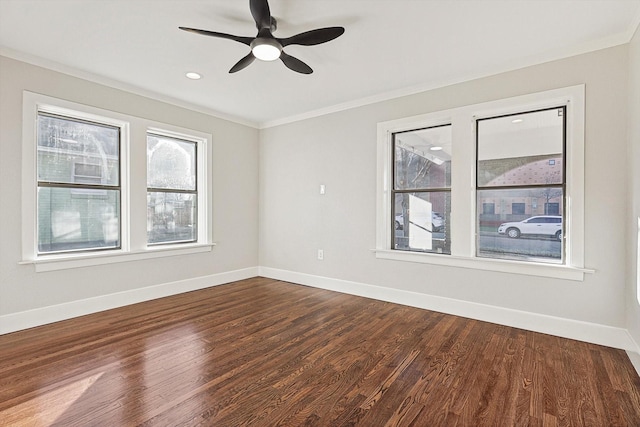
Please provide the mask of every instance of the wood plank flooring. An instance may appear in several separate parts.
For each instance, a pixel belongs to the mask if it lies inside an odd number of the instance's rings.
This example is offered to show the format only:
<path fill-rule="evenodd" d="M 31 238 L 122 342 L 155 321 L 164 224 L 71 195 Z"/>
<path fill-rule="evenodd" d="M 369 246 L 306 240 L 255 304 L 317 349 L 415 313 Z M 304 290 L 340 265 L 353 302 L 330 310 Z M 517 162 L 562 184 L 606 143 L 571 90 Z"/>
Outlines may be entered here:
<path fill-rule="evenodd" d="M 640 380 L 623 351 L 448 315 L 261 278 L 257 278 L 143 303 L 0 336 L 0 426 L 244 426 L 640 426 Z"/>

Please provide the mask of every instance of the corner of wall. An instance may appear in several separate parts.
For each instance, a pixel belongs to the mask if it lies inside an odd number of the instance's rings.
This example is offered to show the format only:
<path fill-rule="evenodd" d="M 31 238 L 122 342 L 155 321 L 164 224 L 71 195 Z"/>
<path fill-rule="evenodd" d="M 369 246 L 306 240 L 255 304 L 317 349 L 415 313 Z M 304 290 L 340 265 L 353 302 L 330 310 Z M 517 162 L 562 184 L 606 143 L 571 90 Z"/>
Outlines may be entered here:
<path fill-rule="evenodd" d="M 640 353 L 627 351 L 627 354 L 632 364 L 639 376 L 640 376 Z"/>
<path fill-rule="evenodd" d="M 638 264 L 640 264 L 640 245 L 638 241 L 640 232 L 640 173 L 640 105 L 640 17 L 639 15 L 637 26 L 628 46 L 629 67 L 628 74 L 628 140 L 628 193 L 628 231 L 626 279 L 627 283 L 626 303 L 626 326 L 631 337 L 635 342 L 638 348 L 635 353 L 629 353 L 630 359 L 640 374 L 640 322 L 639 279 Z"/>

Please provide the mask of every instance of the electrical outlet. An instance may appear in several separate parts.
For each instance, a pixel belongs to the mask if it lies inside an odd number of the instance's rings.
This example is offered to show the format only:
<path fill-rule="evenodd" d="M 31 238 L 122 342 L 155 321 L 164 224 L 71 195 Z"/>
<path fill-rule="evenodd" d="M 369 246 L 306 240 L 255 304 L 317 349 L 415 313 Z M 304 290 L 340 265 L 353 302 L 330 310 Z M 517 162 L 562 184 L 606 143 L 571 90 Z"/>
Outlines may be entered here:
<path fill-rule="evenodd" d="M 318 249 L 317 256 L 318 260 L 323 260 L 324 258 L 324 251 L 322 249 Z"/>
<path fill-rule="evenodd" d="M 323 184 L 321 185 L 320 186 L 320 190 L 319 188 L 320 195 L 324 195 L 326 190 L 325 185 Z"/>

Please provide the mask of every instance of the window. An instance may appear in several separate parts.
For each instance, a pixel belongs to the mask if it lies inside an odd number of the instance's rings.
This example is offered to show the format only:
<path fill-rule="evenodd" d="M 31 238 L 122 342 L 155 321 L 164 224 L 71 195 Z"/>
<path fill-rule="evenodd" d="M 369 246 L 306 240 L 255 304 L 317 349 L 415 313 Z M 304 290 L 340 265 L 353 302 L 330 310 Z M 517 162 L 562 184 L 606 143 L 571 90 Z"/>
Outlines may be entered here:
<path fill-rule="evenodd" d="M 378 124 L 378 157 L 376 258 L 436 264 L 576 280 L 582 280 L 585 272 L 592 272 L 584 267 L 584 86 L 570 87 L 431 113 Z M 429 136 L 445 130 L 449 136 L 447 149 L 431 150 Z M 443 228 L 437 231 L 435 215 L 441 216 Z"/>
<path fill-rule="evenodd" d="M 495 213 L 495 203 L 489 203 L 485 202 L 482 206 L 483 206 L 483 214 L 486 215 L 494 215 Z"/>
<path fill-rule="evenodd" d="M 197 142 L 179 139 L 157 134 L 149 133 L 147 137 L 147 236 L 149 244 L 185 242 L 194 242 L 197 238 L 197 181 L 196 177 L 197 151 Z"/>
<path fill-rule="evenodd" d="M 451 130 L 449 125 L 393 133 L 393 188 L 392 193 L 394 222 L 392 227 L 395 234 L 394 249 L 400 250 L 430 252 L 450 254 L 450 244 L 446 223 L 450 215 L 451 159 Z"/>
<path fill-rule="evenodd" d="M 75 251 L 115 249 L 120 248 L 120 201 L 121 197 L 120 180 L 120 127 L 102 123 L 90 122 L 69 116 L 60 116 L 39 112 L 37 118 L 37 231 L 38 253 L 43 254 Z"/>
<path fill-rule="evenodd" d="M 157 257 L 210 251 L 212 244 L 212 204 L 207 189 L 211 174 L 210 135 L 28 92 L 24 92 L 23 97 L 22 210 L 23 214 L 23 263 L 35 264 L 37 272 Z M 147 135 L 147 141 L 129 142 L 130 130 L 132 135 Z M 133 169 L 130 162 L 132 158 L 144 160 Z"/>
<path fill-rule="evenodd" d="M 478 211 L 477 234 L 477 255 L 483 257 L 557 263 L 562 261 L 563 248 L 562 241 L 562 218 L 559 205 L 564 205 L 564 166 L 565 106 L 555 108 L 486 118 L 476 120 L 477 168 L 477 198 L 479 207 L 487 199 L 497 201 L 499 208 L 492 218 Z M 511 211 L 502 208 L 511 204 Z"/>
<path fill-rule="evenodd" d="M 555 202 L 557 203 L 545 203 L 544 206 L 544 211 L 545 215 L 560 215 L 560 203 Z"/>
<path fill-rule="evenodd" d="M 524 215 L 525 213 L 525 203 L 515 202 L 514 201 L 511 205 L 511 211 L 512 215 Z"/>

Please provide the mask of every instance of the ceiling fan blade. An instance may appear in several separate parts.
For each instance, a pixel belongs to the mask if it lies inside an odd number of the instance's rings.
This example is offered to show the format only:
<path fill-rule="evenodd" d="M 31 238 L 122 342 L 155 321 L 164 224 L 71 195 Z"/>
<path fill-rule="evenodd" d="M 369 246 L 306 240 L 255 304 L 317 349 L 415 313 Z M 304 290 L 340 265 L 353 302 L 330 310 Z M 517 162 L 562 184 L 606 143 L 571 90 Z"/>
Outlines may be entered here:
<path fill-rule="evenodd" d="M 249 54 L 238 61 L 229 71 L 229 73 L 234 73 L 239 71 L 245 68 L 252 63 L 255 59 L 255 57 L 252 52 L 249 52 Z"/>
<path fill-rule="evenodd" d="M 244 37 L 223 33 L 211 31 L 192 28 L 184 27 L 179 27 L 179 29 L 189 32 L 209 36 L 226 39 L 232 40 L 244 44 L 248 46 L 250 45 L 254 38 L 252 37 Z"/>
<path fill-rule="evenodd" d="M 308 46 L 320 44 L 330 41 L 342 35 L 346 30 L 342 27 L 328 27 L 326 28 L 316 29 L 305 32 L 283 39 L 277 39 L 283 47 L 295 44 Z"/>
<path fill-rule="evenodd" d="M 280 58 L 285 65 L 288 68 L 299 73 L 306 74 L 310 74 L 314 71 L 306 64 L 300 60 L 283 52 L 281 52 Z"/>
<path fill-rule="evenodd" d="M 257 28 L 259 30 L 271 27 L 271 15 L 269 6 L 267 0 L 250 0 L 250 7 L 251 13 L 256 23 Z"/>

